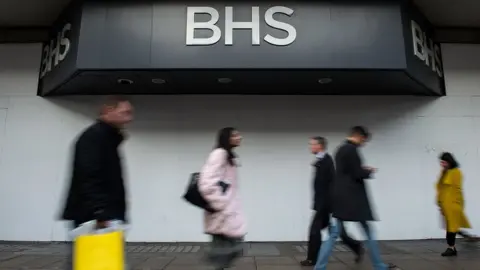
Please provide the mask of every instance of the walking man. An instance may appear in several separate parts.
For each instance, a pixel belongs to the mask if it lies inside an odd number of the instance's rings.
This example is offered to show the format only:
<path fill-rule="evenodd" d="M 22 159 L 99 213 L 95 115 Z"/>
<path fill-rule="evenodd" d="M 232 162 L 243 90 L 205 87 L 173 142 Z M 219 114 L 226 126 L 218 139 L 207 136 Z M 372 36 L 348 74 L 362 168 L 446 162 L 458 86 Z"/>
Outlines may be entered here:
<path fill-rule="evenodd" d="M 331 198 L 332 185 L 335 175 L 335 169 L 332 157 L 327 152 L 327 140 L 322 137 L 312 137 L 309 142 L 311 151 L 315 156 L 315 160 L 312 164 L 314 168 L 313 187 L 313 210 L 315 211 L 310 228 L 307 256 L 306 260 L 301 262 L 301 266 L 314 266 L 322 243 L 322 236 L 321 231 L 330 225 L 331 205 Z M 356 262 L 360 260 L 363 253 L 363 249 L 360 242 L 353 239 L 348 236 L 344 230 L 340 235 L 342 240 L 357 256 Z"/>
<path fill-rule="evenodd" d="M 351 129 L 349 136 L 343 145 L 338 148 L 335 155 L 336 173 L 333 190 L 333 212 L 334 222 L 331 226 L 330 238 L 322 246 L 315 266 L 315 270 L 326 270 L 327 263 L 339 234 L 346 230 L 342 223 L 346 221 L 359 222 L 367 239 L 366 242 L 373 266 L 375 270 L 383 270 L 397 268 L 392 264 L 387 265 L 382 261 L 377 243 L 373 231 L 367 222 L 375 220 L 374 219 L 366 190 L 364 181 L 372 176 L 376 169 L 362 165 L 362 160 L 358 152 L 358 148 L 366 143 L 370 136 L 365 127 L 357 126 Z"/>
<path fill-rule="evenodd" d="M 72 221 L 72 230 L 87 221 L 96 220 L 98 228 L 107 228 L 111 222 L 126 222 L 126 195 L 122 173 L 122 167 L 118 148 L 124 139 L 123 132 L 125 125 L 133 120 L 132 107 L 129 101 L 121 97 L 111 97 L 102 105 L 98 120 L 84 131 L 78 138 L 74 146 L 73 160 L 71 181 L 62 217 L 63 220 Z"/>

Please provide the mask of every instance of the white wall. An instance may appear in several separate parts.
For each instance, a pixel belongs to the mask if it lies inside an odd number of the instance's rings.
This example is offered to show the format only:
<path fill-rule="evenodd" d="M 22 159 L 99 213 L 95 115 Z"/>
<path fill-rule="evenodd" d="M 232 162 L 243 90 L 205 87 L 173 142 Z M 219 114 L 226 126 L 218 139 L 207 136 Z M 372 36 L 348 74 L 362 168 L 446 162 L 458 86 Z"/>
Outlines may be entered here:
<path fill-rule="evenodd" d="M 291 97 L 225 96 L 169 96 L 139 97 L 135 99 L 137 121 L 131 126 L 131 135 L 125 146 L 127 177 L 130 194 L 133 229 L 129 236 L 129 241 L 202 241 L 208 239 L 202 234 L 201 213 L 180 199 L 190 172 L 198 170 L 213 144 L 216 130 L 224 126 L 234 126 L 244 133 L 244 144 L 238 151 L 242 161 L 240 176 L 245 209 L 249 222 L 249 241 L 305 240 L 310 220 L 310 174 L 312 158 L 308 151 L 308 138 L 313 135 L 323 135 L 330 139 L 332 150 L 343 140 L 346 130 L 354 124 L 368 125 L 373 133 L 373 141 L 363 150 L 368 163 L 380 168 L 376 178 L 369 184 L 380 220 L 376 225 L 380 239 L 411 239 L 443 237 L 434 200 L 434 184 L 438 173 L 437 156 L 443 150 L 453 151 L 464 169 L 467 210 L 472 223 L 479 234 L 480 218 L 475 211 L 480 204 L 477 194 L 480 187 L 479 151 L 480 137 L 480 45 L 447 45 L 443 48 L 448 96 L 441 98 L 401 97 L 351 97 L 343 96 Z M 35 96 L 41 45 L 0 45 L 0 240 L 33 240 L 48 241 L 65 239 L 65 224 L 56 220 L 68 175 L 69 148 L 74 137 L 91 122 L 95 114 L 94 97 L 44 99 Z"/>

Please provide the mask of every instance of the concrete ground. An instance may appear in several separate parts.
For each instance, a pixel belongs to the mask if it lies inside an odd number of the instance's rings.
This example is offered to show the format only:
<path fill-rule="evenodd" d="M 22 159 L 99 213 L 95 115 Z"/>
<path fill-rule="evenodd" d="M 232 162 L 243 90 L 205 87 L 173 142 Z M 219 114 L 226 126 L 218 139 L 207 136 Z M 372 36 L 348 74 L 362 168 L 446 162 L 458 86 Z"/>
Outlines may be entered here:
<path fill-rule="evenodd" d="M 445 248 L 445 242 L 438 240 L 426 240 L 424 241 L 386 241 L 380 243 L 384 261 L 397 264 L 399 270 L 471 270 L 480 269 L 480 243 L 466 243 L 460 240 L 458 246 L 459 256 L 455 258 L 443 258 L 439 255 Z M 150 244 L 130 243 L 127 248 L 128 252 L 129 264 L 133 270 L 139 269 L 144 270 L 182 270 L 193 269 L 198 270 L 213 269 L 203 262 L 202 255 L 206 244 L 196 243 L 160 243 Z M 66 255 L 68 251 L 67 243 L 0 243 L 0 270 L 23 269 L 65 269 Z M 305 258 L 306 250 L 306 243 L 245 243 L 244 254 L 231 269 L 244 270 L 290 270 L 311 269 L 311 267 L 300 267 L 298 262 Z M 372 269 L 367 258 L 361 265 L 354 265 L 352 254 L 342 245 L 338 244 L 328 267 L 329 270 L 366 269 Z"/>

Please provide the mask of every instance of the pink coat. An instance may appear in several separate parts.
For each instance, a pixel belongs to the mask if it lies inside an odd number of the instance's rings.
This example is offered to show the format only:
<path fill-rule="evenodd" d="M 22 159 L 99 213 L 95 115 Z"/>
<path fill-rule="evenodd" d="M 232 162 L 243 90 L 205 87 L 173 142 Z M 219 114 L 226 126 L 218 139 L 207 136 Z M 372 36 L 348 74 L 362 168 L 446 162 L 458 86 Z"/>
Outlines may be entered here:
<path fill-rule="evenodd" d="M 216 234 L 238 238 L 243 237 L 246 233 L 246 224 L 238 193 L 237 170 L 237 166 L 231 166 L 227 160 L 227 152 L 223 149 L 218 148 L 212 151 L 209 156 L 206 163 L 203 167 L 200 173 L 200 178 L 198 183 L 200 192 L 209 203 L 211 207 L 218 211 L 214 213 L 205 212 L 204 219 L 205 233 L 210 234 Z M 224 195 L 221 188 L 217 184 L 220 180 L 230 184 L 230 186 Z"/>

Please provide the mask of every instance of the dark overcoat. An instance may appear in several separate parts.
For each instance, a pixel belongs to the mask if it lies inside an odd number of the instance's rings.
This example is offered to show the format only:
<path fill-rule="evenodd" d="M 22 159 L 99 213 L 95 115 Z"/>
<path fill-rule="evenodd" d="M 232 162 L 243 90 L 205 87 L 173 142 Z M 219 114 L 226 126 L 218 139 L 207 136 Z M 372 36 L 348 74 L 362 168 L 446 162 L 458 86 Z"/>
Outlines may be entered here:
<path fill-rule="evenodd" d="M 317 158 L 313 164 L 314 168 L 313 187 L 314 192 L 313 199 L 313 210 L 327 214 L 331 213 L 331 200 L 332 184 L 334 180 L 335 174 L 335 169 L 333 159 L 327 152 L 322 158 Z"/>
<path fill-rule="evenodd" d="M 97 121 L 83 132 L 76 141 L 74 148 L 71 182 L 67 195 L 64 210 L 61 216 L 63 220 L 69 220 L 73 221 L 77 224 L 92 220 L 104 221 L 115 220 L 126 220 L 126 195 L 122 173 L 122 169 L 121 160 L 117 149 L 123 140 L 123 136 L 119 129 L 101 121 Z"/>
<path fill-rule="evenodd" d="M 335 157 L 336 175 L 333 190 L 333 216 L 344 221 L 368 221 L 375 220 L 370 204 L 364 180 L 370 178 L 371 171 L 362 168 L 362 160 L 358 151 L 358 145 L 350 141 L 347 141 L 336 150 Z"/>

